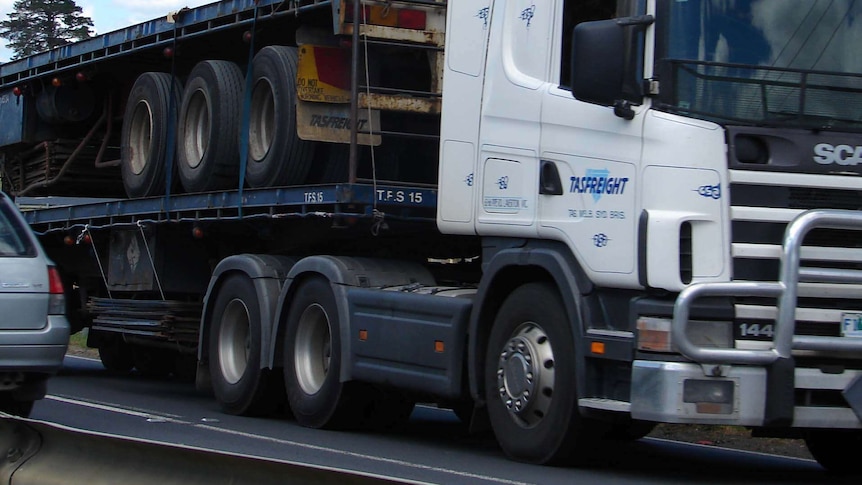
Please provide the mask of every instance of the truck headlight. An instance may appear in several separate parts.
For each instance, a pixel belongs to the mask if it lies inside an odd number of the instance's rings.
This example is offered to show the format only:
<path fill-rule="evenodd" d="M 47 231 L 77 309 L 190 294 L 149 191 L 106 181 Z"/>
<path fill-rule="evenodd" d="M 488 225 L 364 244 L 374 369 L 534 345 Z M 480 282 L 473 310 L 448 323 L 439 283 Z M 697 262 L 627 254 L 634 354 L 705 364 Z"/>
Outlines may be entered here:
<path fill-rule="evenodd" d="M 637 328 L 638 332 L 637 343 L 638 350 L 660 352 L 671 352 L 675 351 L 671 336 L 672 320 L 667 318 L 641 317 L 637 321 Z M 689 340 L 697 346 L 705 348 L 731 348 L 733 344 L 732 326 L 731 322 L 721 321 L 707 321 L 695 320 L 689 322 L 685 332 Z"/>

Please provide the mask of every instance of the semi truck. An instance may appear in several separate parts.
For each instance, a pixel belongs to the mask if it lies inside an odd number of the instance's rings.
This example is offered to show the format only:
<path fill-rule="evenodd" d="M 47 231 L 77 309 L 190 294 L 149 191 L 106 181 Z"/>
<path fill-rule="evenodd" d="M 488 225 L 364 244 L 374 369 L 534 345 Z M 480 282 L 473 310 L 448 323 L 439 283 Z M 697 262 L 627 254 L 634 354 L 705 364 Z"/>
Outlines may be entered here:
<path fill-rule="evenodd" d="M 507 457 L 537 464 L 582 462 L 604 442 L 641 438 L 658 423 L 735 425 L 750 428 L 755 436 L 803 438 L 815 458 L 829 470 L 849 472 L 862 437 L 862 257 L 860 199 L 862 192 L 862 66 L 850 47 L 862 34 L 862 7 L 851 1 L 505 0 L 256 0 L 222 0 L 0 65 L 0 147 L 4 190 L 15 196 L 64 279 L 70 319 L 110 370 L 193 376 L 230 414 L 259 414 L 288 408 L 301 426 L 336 429 L 392 426 L 407 418 L 417 401 L 451 409 L 474 429 L 490 428 Z"/>

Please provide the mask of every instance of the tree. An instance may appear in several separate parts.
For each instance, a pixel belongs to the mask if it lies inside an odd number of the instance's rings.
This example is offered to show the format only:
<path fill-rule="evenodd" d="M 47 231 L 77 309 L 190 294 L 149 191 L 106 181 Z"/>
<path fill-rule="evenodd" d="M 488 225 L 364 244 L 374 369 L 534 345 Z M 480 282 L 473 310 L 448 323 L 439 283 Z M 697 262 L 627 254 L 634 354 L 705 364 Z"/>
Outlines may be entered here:
<path fill-rule="evenodd" d="M 8 20 L 0 21 L 0 37 L 10 41 L 6 46 L 14 51 L 13 59 L 17 59 L 90 37 L 93 24 L 92 19 L 83 15 L 81 7 L 77 6 L 74 0 L 16 0 L 13 6 L 14 11 L 8 15 Z"/>

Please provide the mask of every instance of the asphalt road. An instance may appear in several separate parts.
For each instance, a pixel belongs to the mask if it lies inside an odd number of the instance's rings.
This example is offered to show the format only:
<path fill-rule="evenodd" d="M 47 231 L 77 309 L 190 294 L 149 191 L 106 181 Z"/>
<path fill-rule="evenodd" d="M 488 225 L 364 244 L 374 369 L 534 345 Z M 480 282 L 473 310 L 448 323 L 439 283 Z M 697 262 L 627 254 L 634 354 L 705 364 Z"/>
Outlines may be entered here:
<path fill-rule="evenodd" d="M 722 483 L 857 483 L 858 479 L 843 479 L 829 475 L 813 461 L 763 455 L 650 439 L 615 446 L 597 455 L 594 466 L 585 468 L 541 467 L 512 462 L 505 458 L 490 435 L 471 436 L 451 412 L 427 407 L 418 407 L 405 429 L 384 433 L 339 432 L 305 429 L 288 418 L 250 418 L 222 414 L 211 396 L 195 390 L 191 383 L 146 378 L 140 375 L 114 376 L 106 372 L 98 361 L 67 356 L 64 370 L 49 382 L 49 395 L 35 405 L 31 418 L 80 429 L 241 454 L 345 469 L 410 480 L 444 484 L 556 484 L 589 483 L 615 484 Z"/>

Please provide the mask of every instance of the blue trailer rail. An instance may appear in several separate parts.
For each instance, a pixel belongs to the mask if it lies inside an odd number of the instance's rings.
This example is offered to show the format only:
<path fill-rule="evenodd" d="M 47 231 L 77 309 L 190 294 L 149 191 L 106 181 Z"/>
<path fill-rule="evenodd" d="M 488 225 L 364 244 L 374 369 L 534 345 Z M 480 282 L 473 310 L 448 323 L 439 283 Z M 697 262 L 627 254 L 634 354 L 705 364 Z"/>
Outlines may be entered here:
<path fill-rule="evenodd" d="M 67 69 L 85 67 L 98 61 L 143 50 L 169 46 L 178 41 L 195 37 L 221 29 L 231 28 L 263 20 L 288 15 L 299 15 L 309 10 L 332 6 L 332 0 L 225 0 L 195 8 L 180 11 L 172 23 L 166 16 L 49 50 L 25 58 L 0 65 L 0 90 L 9 85 L 61 72 Z"/>
<path fill-rule="evenodd" d="M 26 220 L 39 235 L 87 226 L 93 228 L 150 222 L 171 222 L 237 220 L 259 218 L 327 217 L 387 218 L 434 222 L 438 190 L 429 188 L 357 184 L 326 185 L 237 190 L 133 199 L 122 199 L 57 206 L 50 205 L 50 198 L 44 199 L 45 206 L 40 208 L 40 199 L 18 200 L 23 207 Z"/>

